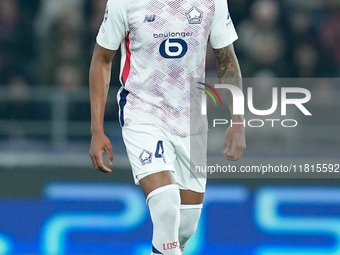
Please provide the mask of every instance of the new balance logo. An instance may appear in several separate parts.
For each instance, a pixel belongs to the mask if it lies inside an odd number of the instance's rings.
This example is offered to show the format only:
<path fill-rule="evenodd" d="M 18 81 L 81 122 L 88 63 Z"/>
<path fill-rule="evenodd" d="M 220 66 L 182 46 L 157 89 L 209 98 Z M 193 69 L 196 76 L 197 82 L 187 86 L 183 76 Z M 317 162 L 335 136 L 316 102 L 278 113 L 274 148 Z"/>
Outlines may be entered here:
<path fill-rule="evenodd" d="M 151 14 L 153 15 L 146 15 L 144 21 L 144 23 L 149 22 L 153 22 L 154 21 L 156 16 L 154 15 L 156 14 Z"/>

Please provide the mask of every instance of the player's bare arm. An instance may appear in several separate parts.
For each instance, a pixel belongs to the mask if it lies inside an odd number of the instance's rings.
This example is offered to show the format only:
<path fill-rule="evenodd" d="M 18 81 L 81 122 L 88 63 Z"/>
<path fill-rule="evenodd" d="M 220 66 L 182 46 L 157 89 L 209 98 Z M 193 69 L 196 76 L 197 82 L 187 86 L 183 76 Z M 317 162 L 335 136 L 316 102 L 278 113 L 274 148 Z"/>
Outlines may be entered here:
<path fill-rule="evenodd" d="M 96 44 L 95 47 L 92 58 L 89 76 L 90 97 L 91 107 L 91 131 L 92 137 L 89 155 L 90 156 L 94 167 L 98 170 L 104 172 L 111 172 L 110 168 L 103 163 L 103 153 L 106 152 L 109 165 L 113 165 L 113 151 L 111 143 L 107 136 L 105 135 L 103 126 L 105 107 L 107 99 L 111 73 L 111 63 L 116 51 L 108 50 Z"/>
<path fill-rule="evenodd" d="M 215 54 L 218 62 L 218 76 L 220 84 L 232 84 L 242 89 L 242 77 L 240 67 L 232 44 L 228 46 L 220 49 L 214 49 Z M 243 153 L 246 148 L 245 137 L 245 130 L 244 125 L 240 124 L 236 124 L 229 128 L 226 132 L 225 136 L 225 140 L 222 152 L 228 160 L 236 160 L 240 159 Z M 233 123 L 240 122 L 241 124 L 244 120 L 243 116 L 233 114 L 233 98 L 231 92 L 228 90 L 224 90 L 224 94 L 226 98 L 228 106 L 230 110 L 232 117 Z"/>

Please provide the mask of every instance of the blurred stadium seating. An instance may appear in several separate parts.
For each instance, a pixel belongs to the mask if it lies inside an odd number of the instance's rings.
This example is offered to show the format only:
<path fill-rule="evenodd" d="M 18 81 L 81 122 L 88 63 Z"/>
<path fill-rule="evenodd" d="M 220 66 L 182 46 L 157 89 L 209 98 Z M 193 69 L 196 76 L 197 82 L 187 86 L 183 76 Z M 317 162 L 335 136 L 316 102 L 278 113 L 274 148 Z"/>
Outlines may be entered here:
<path fill-rule="evenodd" d="M 151 225 L 142 194 L 134 185 L 118 122 L 115 94 L 118 89 L 119 55 L 114 60 L 110 94 L 106 114 L 106 129 L 115 149 L 115 167 L 112 174 L 106 175 L 93 170 L 88 154 L 90 135 L 90 119 L 88 89 L 88 70 L 96 34 L 102 20 L 106 0 L 0 0 L 0 255 L 5 254 L 150 254 Z M 314 83 L 304 86 L 312 92 L 312 100 L 307 104 L 314 117 L 307 118 L 298 114 L 299 128 L 285 132 L 280 129 L 247 129 L 247 150 L 243 158 L 246 164 L 274 159 L 282 164 L 312 161 L 339 162 L 340 127 L 340 79 L 340 4 L 339 0 L 229 0 L 229 9 L 239 35 L 235 48 L 245 78 L 312 78 Z M 187 254 L 200 254 L 313 255 L 340 254 L 339 199 L 339 178 L 307 179 L 241 179 L 215 178 L 209 180 L 206 204 L 198 232 L 190 244 Z M 207 57 L 207 74 L 213 76 L 216 69 L 215 59 L 210 48 Z M 271 98 L 265 83 L 256 87 L 256 94 Z M 220 138 L 212 135 L 210 146 L 220 148 Z M 268 107 L 258 102 L 259 107 Z"/>

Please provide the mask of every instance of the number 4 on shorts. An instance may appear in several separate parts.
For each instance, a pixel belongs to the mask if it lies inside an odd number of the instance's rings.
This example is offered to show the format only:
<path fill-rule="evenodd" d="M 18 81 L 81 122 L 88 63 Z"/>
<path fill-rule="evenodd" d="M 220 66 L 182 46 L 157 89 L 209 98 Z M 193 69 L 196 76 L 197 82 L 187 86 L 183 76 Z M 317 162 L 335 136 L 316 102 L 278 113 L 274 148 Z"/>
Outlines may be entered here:
<path fill-rule="evenodd" d="M 161 140 L 160 139 L 157 143 L 155 154 L 155 158 L 161 158 L 164 156 L 162 156 L 164 153 L 163 141 Z M 159 153 L 161 148 L 161 151 L 162 149 L 161 154 Z"/>
<path fill-rule="evenodd" d="M 155 154 L 155 158 L 163 158 L 164 163 L 166 163 L 164 152 L 163 141 L 161 140 L 160 139 L 157 143 Z M 161 154 L 160 152 L 161 150 Z"/>

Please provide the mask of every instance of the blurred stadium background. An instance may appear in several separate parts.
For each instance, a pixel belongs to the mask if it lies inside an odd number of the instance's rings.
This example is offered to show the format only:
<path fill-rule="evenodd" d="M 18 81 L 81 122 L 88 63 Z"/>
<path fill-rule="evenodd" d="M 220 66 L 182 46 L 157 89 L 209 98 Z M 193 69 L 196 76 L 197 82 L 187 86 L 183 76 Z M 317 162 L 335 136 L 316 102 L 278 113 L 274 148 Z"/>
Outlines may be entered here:
<path fill-rule="evenodd" d="M 90 115 L 88 91 L 88 69 L 96 34 L 102 20 L 106 0 L 0 0 L 0 254 L 137 254 L 150 254 L 151 225 L 143 196 L 138 188 L 134 186 L 118 123 L 115 94 L 118 89 L 119 55 L 114 60 L 112 82 L 106 116 L 106 130 L 115 148 L 115 167 L 113 173 L 108 175 L 97 172 L 92 168 L 88 153 L 90 138 Z M 222 178 L 209 180 L 204 210 L 198 231 L 189 246 L 186 254 L 281 255 L 286 254 L 313 255 L 340 254 L 340 194 L 339 179 L 235 179 Z M 340 0 L 229 0 L 229 9 L 240 38 L 235 44 L 244 77 L 299 78 L 337 78 L 340 72 Z M 296 132 L 283 132 L 266 129 L 248 132 L 248 149 L 244 156 L 245 162 L 259 162 L 275 158 L 282 164 L 298 161 L 302 163 L 312 160 L 319 163 L 339 162 L 340 135 L 339 100 L 340 89 L 337 79 L 328 79 L 320 84 L 308 87 L 312 93 L 312 99 L 308 106 L 314 118 L 301 119 L 303 126 Z M 209 49 L 207 72 L 212 75 L 217 68 L 213 55 Z M 257 94 L 266 95 L 268 87 L 259 85 Z"/>

